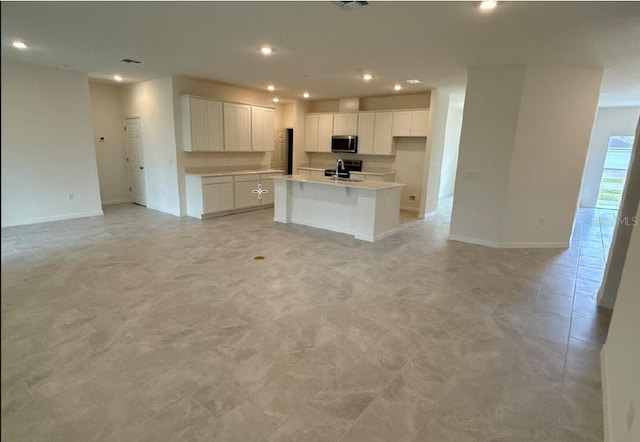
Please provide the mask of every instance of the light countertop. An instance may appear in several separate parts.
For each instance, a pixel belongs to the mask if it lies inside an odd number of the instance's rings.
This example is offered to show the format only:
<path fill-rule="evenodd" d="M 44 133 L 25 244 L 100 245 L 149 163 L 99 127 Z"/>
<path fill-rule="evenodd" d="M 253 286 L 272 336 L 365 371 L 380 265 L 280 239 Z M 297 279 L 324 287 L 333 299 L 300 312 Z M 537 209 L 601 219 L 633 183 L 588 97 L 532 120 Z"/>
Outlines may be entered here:
<path fill-rule="evenodd" d="M 184 171 L 185 175 L 190 175 L 203 177 L 220 176 L 245 175 L 258 174 L 281 173 L 285 171 L 278 169 L 228 169 L 195 167 L 197 168 L 185 168 Z"/>
<path fill-rule="evenodd" d="M 370 175 L 384 176 L 387 175 L 395 175 L 395 170 L 389 169 L 376 168 L 367 169 L 362 171 L 356 172 L 354 171 L 350 173 L 358 173 Z M 312 166 L 305 165 L 297 166 L 298 169 L 306 170 L 323 171 L 327 169 L 331 169 L 333 167 L 328 166 L 324 168 Z"/>
<path fill-rule="evenodd" d="M 285 175 L 272 178 L 277 181 L 287 181 L 304 183 L 319 184 L 328 186 L 363 189 L 368 190 L 380 190 L 406 186 L 405 184 L 392 182 L 370 181 L 361 181 L 335 180 L 329 177 L 312 177 L 305 175 Z"/>

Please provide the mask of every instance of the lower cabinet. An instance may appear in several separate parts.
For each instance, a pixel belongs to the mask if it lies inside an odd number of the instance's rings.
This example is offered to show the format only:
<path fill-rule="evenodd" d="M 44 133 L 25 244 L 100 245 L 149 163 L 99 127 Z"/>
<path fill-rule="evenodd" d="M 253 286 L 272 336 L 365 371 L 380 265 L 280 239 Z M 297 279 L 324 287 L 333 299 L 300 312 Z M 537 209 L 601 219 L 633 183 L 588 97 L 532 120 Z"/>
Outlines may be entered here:
<path fill-rule="evenodd" d="M 233 185 L 230 181 L 229 183 L 211 184 L 203 184 L 203 214 L 234 210 Z"/>
<path fill-rule="evenodd" d="M 236 210 L 260 205 L 260 200 L 257 193 L 252 191 L 258 190 L 261 183 L 259 177 L 249 175 L 247 176 L 238 176 L 234 177 L 235 205 Z"/>
<path fill-rule="evenodd" d="M 187 216 L 201 218 L 254 208 L 258 208 L 262 206 L 268 207 L 274 203 L 273 194 L 274 190 L 273 177 L 282 173 L 267 173 L 265 174 L 249 174 L 230 176 L 205 177 L 190 175 L 186 175 Z"/>

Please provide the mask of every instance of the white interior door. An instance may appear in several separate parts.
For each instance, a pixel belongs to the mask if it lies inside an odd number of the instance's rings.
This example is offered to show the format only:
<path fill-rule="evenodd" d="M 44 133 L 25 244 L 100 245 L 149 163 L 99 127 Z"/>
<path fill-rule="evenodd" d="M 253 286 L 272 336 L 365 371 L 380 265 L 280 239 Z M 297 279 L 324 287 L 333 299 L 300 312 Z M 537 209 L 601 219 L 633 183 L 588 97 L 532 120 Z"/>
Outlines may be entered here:
<path fill-rule="evenodd" d="M 141 205 L 146 206 L 146 190 L 145 181 L 144 158 L 141 136 L 140 118 L 127 118 L 124 125 L 125 137 L 125 141 L 127 152 L 128 173 L 129 183 L 129 191 L 132 202 Z"/>

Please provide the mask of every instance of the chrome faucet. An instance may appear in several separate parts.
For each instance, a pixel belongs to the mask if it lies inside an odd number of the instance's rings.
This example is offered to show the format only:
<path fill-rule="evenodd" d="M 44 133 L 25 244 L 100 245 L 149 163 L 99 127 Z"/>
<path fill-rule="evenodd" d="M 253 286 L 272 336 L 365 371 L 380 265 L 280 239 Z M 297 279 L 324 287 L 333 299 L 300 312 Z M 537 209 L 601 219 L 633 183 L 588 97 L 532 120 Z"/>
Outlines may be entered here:
<path fill-rule="evenodd" d="M 344 170 L 344 162 L 342 159 L 338 159 L 337 161 L 335 174 L 334 177 L 337 181 L 339 179 L 339 175 L 340 167 L 341 165 Z"/>

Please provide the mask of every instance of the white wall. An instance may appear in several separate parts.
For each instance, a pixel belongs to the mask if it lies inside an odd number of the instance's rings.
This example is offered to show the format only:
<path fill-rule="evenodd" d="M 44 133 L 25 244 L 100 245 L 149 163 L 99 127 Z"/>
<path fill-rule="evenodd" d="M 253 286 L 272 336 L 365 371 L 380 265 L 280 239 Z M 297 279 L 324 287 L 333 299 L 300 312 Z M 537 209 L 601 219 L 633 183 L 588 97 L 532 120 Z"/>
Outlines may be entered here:
<path fill-rule="evenodd" d="M 629 136 L 634 134 L 636 126 L 640 113 L 640 107 L 616 107 L 614 108 L 598 108 L 596 119 L 592 135 L 587 159 L 587 163 L 583 179 L 580 200 L 580 207 L 595 207 L 597 202 L 600 183 L 602 176 L 609 138 L 615 135 L 622 135 Z"/>
<path fill-rule="evenodd" d="M 471 242 L 490 243 L 501 243 L 503 213 L 508 184 L 512 150 L 516 133 L 521 94 L 526 69 L 522 66 L 502 67 L 478 68 L 470 69 L 468 74 L 454 196 L 454 200 L 450 233 L 452 238 Z"/>
<path fill-rule="evenodd" d="M 451 227 L 451 238 L 496 247 L 567 247 L 570 239 L 590 137 L 596 110 L 602 73 L 602 68 L 537 67 L 514 66 L 470 69 L 468 78 Z"/>
<path fill-rule="evenodd" d="M 89 216 L 102 215 L 89 100 L 89 90 L 87 74 L 3 60 L 1 70 L 1 189 L 2 196 L 1 219 L 2 227 Z"/>
<path fill-rule="evenodd" d="M 503 243 L 527 246 L 568 247 L 578 202 L 584 167 L 596 111 L 602 74 L 602 68 L 527 67 L 518 118 L 517 129 L 511 161 L 503 239 Z"/>
<path fill-rule="evenodd" d="M 420 206 L 420 215 L 424 216 L 437 210 L 439 197 L 441 177 L 441 167 L 444 150 L 444 142 L 451 91 L 441 89 L 431 92 L 431 101 L 430 106 L 428 136 L 426 142 L 426 151 L 430 153 L 424 157 L 423 174 L 423 185 L 421 186 L 425 191 Z"/>
<path fill-rule="evenodd" d="M 603 372 L 603 394 L 605 413 L 605 440 L 611 442 L 634 442 L 640 440 L 640 323 L 640 291 L 640 226 L 635 226 L 632 231 L 616 302 L 606 341 L 601 353 Z M 636 213 L 636 220 L 640 220 L 640 205 Z M 631 409 L 635 409 L 635 415 L 631 414 Z"/>
<path fill-rule="evenodd" d="M 156 210 L 175 215 L 180 217 L 180 205 L 176 151 L 176 138 L 174 117 L 172 77 L 164 78 L 123 86 L 121 93 L 124 117 L 140 117 L 144 158 L 147 207 Z"/>
<path fill-rule="evenodd" d="M 89 87 L 94 138 L 99 178 L 101 199 L 103 205 L 130 202 L 127 171 L 126 154 L 123 133 L 123 119 L 120 86 L 96 82 L 89 82 Z M 103 137 L 103 142 L 99 139 Z"/>
<path fill-rule="evenodd" d="M 441 181 L 440 185 L 439 198 L 447 197 L 453 195 L 455 182 L 459 148 L 463 117 L 464 97 L 463 95 L 459 97 L 455 95 L 450 102 L 445 130 L 444 147 L 441 170 Z"/>

